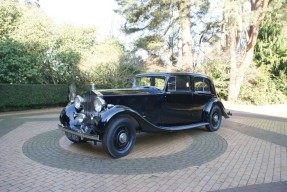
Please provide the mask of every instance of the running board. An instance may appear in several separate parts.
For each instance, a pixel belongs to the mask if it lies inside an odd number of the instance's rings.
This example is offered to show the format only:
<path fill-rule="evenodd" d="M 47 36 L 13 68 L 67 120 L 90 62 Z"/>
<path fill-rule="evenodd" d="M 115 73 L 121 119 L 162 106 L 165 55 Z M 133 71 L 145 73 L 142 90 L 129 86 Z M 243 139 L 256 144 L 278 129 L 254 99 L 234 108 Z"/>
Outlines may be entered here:
<path fill-rule="evenodd" d="M 185 130 L 189 129 L 196 128 L 210 124 L 205 122 L 203 123 L 199 123 L 187 125 L 179 126 L 173 126 L 165 127 L 163 126 L 159 127 L 160 129 L 168 131 L 178 131 Z"/>

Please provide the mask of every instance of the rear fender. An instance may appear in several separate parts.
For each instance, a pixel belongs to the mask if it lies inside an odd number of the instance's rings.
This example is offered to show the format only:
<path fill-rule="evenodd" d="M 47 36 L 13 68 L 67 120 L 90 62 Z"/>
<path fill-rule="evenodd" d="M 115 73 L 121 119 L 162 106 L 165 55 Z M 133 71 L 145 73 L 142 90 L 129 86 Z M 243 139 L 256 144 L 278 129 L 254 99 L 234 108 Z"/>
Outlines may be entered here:
<path fill-rule="evenodd" d="M 206 104 L 203 110 L 203 121 L 207 121 L 211 112 L 212 109 L 214 105 L 216 105 L 220 107 L 222 114 L 225 118 L 229 118 L 229 117 L 228 113 L 227 113 L 225 108 L 221 101 L 217 98 L 213 98 L 207 103 L 209 104 Z"/>

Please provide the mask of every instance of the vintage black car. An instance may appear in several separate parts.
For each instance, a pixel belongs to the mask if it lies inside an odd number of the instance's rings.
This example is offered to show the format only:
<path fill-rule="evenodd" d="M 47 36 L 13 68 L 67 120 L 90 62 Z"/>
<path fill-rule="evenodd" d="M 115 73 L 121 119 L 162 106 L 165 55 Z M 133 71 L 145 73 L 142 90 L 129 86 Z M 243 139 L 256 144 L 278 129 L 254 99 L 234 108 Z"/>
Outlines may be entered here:
<path fill-rule="evenodd" d="M 137 75 L 134 78 L 132 88 L 126 89 L 117 89 L 97 90 L 93 89 L 82 96 L 78 96 L 60 113 L 60 123 L 59 128 L 63 130 L 68 139 L 75 143 L 88 141 L 101 142 L 106 152 L 111 156 L 115 158 L 119 158 L 127 155 L 133 148 L 136 138 L 136 132 L 178 131 L 205 126 L 210 131 L 216 131 L 220 128 L 222 117 L 228 118 L 231 113 L 227 113 L 222 103 L 217 96 L 214 85 L 211 79 L 204 75 L 192 73 L 146 73 Z"/>

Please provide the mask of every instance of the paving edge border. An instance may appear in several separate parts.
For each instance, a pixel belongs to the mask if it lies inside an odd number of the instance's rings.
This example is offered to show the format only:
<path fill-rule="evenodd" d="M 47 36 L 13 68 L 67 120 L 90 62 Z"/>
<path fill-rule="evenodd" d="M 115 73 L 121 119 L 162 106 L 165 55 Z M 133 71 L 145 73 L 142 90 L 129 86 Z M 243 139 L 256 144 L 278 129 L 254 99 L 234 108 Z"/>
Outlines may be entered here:
<path fill-rule="evenodd" d="M 47 166 L 68 170 L 82 172 L 100 174 L 140 174 L 164 172 L 169 172 L 189 167 L 201 165 L 218 157 L 224 153 L 228 145 L 226 140 L 218 134 L 213 132 L 213 133 L 198 129 L 194 129 L 185 132 L 194 139 L 193 140 L 192 144 L 184 150 L 179 152 L 168 155 L 157 157 L 130 159 L 109 159 L 99 158 L 77 154 L 63 149 L 59 144 L 59 141 L 63 134 L 60 130 L 54 130 L 37 135 L 26 141 L 22 147 L 23 153 L 29 158 L 34 161 Z"/>

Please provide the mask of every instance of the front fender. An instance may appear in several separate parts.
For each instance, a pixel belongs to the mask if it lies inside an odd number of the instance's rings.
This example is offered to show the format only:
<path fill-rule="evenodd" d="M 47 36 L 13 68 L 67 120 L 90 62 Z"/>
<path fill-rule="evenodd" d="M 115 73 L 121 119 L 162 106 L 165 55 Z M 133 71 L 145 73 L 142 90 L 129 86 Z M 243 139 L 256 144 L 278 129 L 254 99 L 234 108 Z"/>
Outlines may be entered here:
<path fill-rule="evenodd" d="M 207 121 L 208 119 L 213 106 L 216 105 L 218 105 L 220 107 L 222 114 L 225 118 L 229 118 L 229 117 L 228 113 L 227 113 L 225 108 L 221 101 L 217 98 L 213 98 L 207 103 L 209 104 L 206 104 L 203 110 L 203 121 Z"/>
<path fill-rule="evenodd" d="M 67 106 L 61 111 L 59 119 L 62 125 L 69 127 L 74 130 L 78 130 L 81 125 L 79 124 L 77 120 L 77 116 L 74 114 L 77 114 L 79 111 L 75 108 L 73 103 L 72 103 Z"/>
<path fill-rule="evenodd" d="M 131 116 L 135 118 L 137 120 L 140 115 L 138 113 L 131 109 L 127 107 L 123 106 L 113 106 L 112 108 L 108 108 L 104 111 L 100 113 L 100 116 L 98 120 L 98 129 L 103 133 L 105 129 L 108 125 L 111 120 L 115 117 L 121 114 L 126 114 Z"/>
<path fill-rule="evenodd" d="M 102 134 L 105 130 L 108 125 L 112 120 L 120 115 L 127 115 L 133 118 L 137 123 L 140 129 L 141 130 L 147 132 L 157 132 L 162 131 L 160 128 L 154 125 L 145 119 L 137 112 L 132 109 L 125 106 L 121 106 L 120 105 L 107 109 L 101 113 L 98 123 L 98 128 Z"/>

